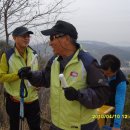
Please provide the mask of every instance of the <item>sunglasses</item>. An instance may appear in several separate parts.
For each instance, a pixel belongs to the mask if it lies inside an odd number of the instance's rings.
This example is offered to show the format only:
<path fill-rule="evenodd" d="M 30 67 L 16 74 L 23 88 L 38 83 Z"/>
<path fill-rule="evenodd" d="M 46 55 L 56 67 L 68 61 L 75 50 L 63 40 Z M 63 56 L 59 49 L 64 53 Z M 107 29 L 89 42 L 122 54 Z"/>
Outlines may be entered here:
<path fill-rule="evenodd" d="M 52 40 L 65 36 L 65 34 L 56 34 L 58 35 L 54 35 L 50 36 L 50 41 L 54 41 Z"/>

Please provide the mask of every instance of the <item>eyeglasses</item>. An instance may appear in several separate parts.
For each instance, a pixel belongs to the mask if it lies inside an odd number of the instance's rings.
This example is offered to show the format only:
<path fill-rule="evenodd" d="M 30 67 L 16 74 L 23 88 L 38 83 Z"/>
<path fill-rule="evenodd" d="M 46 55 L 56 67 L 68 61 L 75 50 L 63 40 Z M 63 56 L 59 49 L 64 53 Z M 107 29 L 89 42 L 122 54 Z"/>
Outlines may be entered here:
<path fill-rule="evenodd" d="M 65 36 L 65 34 L 56 34 L 58 35 L 54 35 L 50 36 L 50 41 L 52 41 L 57 38 L 59 38 Z"/>

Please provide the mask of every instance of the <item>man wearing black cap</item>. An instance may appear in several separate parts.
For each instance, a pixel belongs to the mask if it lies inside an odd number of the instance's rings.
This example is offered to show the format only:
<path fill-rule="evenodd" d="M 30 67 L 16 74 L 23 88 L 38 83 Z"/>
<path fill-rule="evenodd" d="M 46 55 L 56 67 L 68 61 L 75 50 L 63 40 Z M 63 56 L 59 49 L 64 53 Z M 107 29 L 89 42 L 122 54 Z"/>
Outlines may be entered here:
<path fill-rule="evenodd" d="M 33 34 L 33 32 L 28 30 L 26 27 L 18 27 L 13 31 L 12 36 L 15 42 L 15 47 L 10 49 L 4 53 L 3 53 L 0 64 L 0 82 L 2 82 L 4 83 L 6 98 L 6 109 L 9 116 L 10 126 L 10 130 L 19 130 L 19 122 L 20 104 L 20 100 L 21 84 L 20 86 L 21 80 L 18 74 L 18 70 L 23 67 L 30 66 L 33 71 L 38 70 L 38 64 L 36 60 L 35 61 L 32 66 L 31 63 L 32 59 L 34 59 L 36 52 L 33 50 L 28 46 L 30 41 L 30 34 Z M 26 80 L 24 80 L 25 87 L 24 90 L 26 89 L 26 96 L 24 99 L 24 118 L 25 116 L 29 125 L 30 130 L 40 130 L 40 110 L 38 98 L 38 94 L 36 88 L 33 86 L 29 85 L 29 82 Z"/>
<path fill-rule="evenodd" d="M 92 57 L 89 53 L 82 50 L 77 42 L 78 34 L 76 28 L 71 24 L 67 22 L 59 20 L 51 29 L 45 30 L 41 33 L 46 36 L 50 36 L 50 45 L 53 49 L 54 55 L 49 61 L 45 69 L 41 71 L 30 71 L 30 68 L 28 67 L 20 69 L 19 74 L 20 77 L 24 78 L 29 80 L 32 85 L 50 87 L 50 95 L 51 117 L 52 122 L 50 130 L 99 130 L 97 120 L 92 117 L 96 114 L 96 109 L 104 104 L 105 100 L 107 100 L 109 91 L 109 87 L 105 80 L 104 76 L 101 72 L 97 67 L 97 63 L 96 59 Z M 66 80 L 69 86 L 64 89 L 60 81 L 59 76 L 60 73 L 64 74 Z"/>

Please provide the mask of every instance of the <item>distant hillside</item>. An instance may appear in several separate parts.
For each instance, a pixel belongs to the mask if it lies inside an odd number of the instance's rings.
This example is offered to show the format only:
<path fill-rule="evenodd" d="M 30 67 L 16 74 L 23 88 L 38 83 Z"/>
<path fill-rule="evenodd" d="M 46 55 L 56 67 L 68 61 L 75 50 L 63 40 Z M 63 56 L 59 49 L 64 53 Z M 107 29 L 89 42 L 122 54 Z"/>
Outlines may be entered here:
<path fill-rule="evenodd" d="M 101 59 L 101 55 L 102 56 L 105 54 L 113 54 L 117 56 L 121 61 L 122 62 L 122 66 L 128 66 L 128 62 L 130 61 L 130 47 L 123 47 L 113 46 L 109 44 L 103 42 L 89 41 L 79 41 L 82 45 L 84 49 L 86 49 L 88 51 L 99 60 Z"/>

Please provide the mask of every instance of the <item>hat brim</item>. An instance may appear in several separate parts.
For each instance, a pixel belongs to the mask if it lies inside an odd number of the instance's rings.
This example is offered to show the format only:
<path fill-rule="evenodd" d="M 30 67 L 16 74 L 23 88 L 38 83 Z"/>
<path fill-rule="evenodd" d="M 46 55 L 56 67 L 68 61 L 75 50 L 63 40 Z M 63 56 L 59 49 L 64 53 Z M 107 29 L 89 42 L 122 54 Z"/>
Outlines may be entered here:
<path fill-rule="evenodd" d="M 33 34 L 33 32 L 31 31 L 25 31 L 20 34 L 19 35 L 29 34 Z"/>
<path fill-rule="evenodd" d="M 41 31 L 42 34 L 46 36 L 49 36 L 57 34 L 57 32 L 53 29 L 49 29 Z"/>
<path fill-rule="evenodd" d="M 29 34 L 35 34 L 31 31 L 26 32 Z"/>

